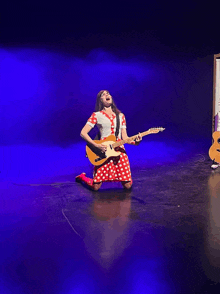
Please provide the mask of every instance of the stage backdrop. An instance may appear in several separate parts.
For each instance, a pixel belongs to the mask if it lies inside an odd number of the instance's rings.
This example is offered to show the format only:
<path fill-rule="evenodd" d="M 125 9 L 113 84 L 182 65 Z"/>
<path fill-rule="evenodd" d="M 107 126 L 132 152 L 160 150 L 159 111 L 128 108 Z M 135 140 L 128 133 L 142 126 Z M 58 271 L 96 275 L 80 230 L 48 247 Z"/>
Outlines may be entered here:
<path fill-rule="evenodd" d="M 65 147 L 80 140 L 80 131 L 93 111 L 97 94 L 102 88 L 110 91 L 118 107 L 126 116 L 129 136 L 145 130 L 151 127 L 161 126 L 166 128 L 165 136 L 170 139 L 183 140 L 187 138 L 210 137 L 211 143 L 212 108 L 213 58 L 212 54 L 202 59 L 193 59 L 183 55 L 181 59 L 169 57 L 152 56 L 146 52 L 141 54 L 137 53 L 129 54 L 115 51 L 113 52 L 101 49 L 94 49 L 80 57 L 76 52 L 63 53 L 50 49 L 18 48 L 5 48 L 0 50 L 1 66 L 1 106 L 0 111 L 1 137 L 1 145 L 29 144 L 50 146 L 52 145 Z"/>

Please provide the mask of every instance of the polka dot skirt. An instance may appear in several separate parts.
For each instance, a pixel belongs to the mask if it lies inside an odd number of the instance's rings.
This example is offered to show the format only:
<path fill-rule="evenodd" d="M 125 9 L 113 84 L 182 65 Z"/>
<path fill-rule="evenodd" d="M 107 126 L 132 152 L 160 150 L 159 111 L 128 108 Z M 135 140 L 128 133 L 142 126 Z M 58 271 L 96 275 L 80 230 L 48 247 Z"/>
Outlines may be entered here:
<path fill-rule="evenodd" d="M 130 181 L 132 180 L 131 175 L 130 166 L 129 162 L 128 157 L 124 149 L 119 147 L 117 150 L 123 152 L 117 157 L 112 157 L 107 160 L 103 165 L 99 166 L 95 166 L 94 171 L 93 177 L 94 183 L 104 182 L 115 181 Z"/>

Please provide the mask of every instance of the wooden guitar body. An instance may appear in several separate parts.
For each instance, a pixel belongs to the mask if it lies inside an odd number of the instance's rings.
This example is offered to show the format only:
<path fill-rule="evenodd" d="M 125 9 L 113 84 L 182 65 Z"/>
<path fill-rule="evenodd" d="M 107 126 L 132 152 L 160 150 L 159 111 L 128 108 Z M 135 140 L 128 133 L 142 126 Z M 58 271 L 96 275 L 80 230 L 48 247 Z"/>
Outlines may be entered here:
<path fill-rule="evenodd" d="M 107 149 L 105 153 L 101 153 L 99 149 L 87 144 L 86 148 L 86 152 L 88 157 L 90 161 L 93 165 L 100 165 L 104 163 L 108 158 L 112 157 L 116 157 L 120 155 L 122 153 L 119 151 L 115 151 L 114 147 L 112 146 L 116 141 L 116 137 L 113 135 L 111 135 L 106 138 L 107 139 L 101 140 L 94 140 L 95 143 L 99 144 L 103 144 L 107 146 Z"/>
<path fill-rule="evenodd" d="M 218 163 L 220 163 L 220 133 L 219 131 L 215 131 L 217 132 L 214 132 L 212 136 L 214 141 L 212 146 L 210 147 L 209 152 L 209 158 L 210 156 L 211 160 L 213 160 Z"/>

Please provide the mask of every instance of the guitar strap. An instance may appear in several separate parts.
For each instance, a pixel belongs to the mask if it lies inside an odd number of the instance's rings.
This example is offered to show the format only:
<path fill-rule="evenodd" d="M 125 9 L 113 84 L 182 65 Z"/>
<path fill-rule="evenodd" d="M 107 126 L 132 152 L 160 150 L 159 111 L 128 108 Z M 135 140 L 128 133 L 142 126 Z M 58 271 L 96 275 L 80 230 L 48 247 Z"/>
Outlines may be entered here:
<path fill-rule="evenodd" d="M 116 117 L 116 129 L 115 134 L 116 140 L 117 140 L 119 132 L 120 122 L 119 118 L 119 114 L 117 112 Z"/>

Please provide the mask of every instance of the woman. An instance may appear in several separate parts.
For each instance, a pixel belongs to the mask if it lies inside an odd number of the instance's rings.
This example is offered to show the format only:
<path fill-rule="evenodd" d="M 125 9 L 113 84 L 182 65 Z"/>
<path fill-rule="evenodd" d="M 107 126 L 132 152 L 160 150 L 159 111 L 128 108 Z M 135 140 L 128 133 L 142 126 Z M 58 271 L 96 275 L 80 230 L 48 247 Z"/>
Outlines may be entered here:
<path fill-rule="evenodd" d="M 106 151 L 106 146 L 103 144 L 98 144 L 94 142 L 88 134 L 90 131 L 96 124 L 99 129 L 102 140 L 112 134 L 115 135 L 116 125 L 116 115 L 119 114 L 119 122 L 120 122 L 118 138 L 122 138 L 124 140 L 128 138 L 126 130 L 126 122 L 124 114 L 121 113 L 116 106 L 110 93 L 106 90 L 103 90 L 98 93 L 96 103 L 95 111 L 88 120 L 86 124 L 81 131 L 81 137 L 89 143 L 100 149 L 102 153 Z M 87 178 L 85 172 L 76 177 L 76 182 L 82 182 L 86 184 L 93 190 L 97 191 L 102 186 L 102 182 L 113 181 L 120 181 L 125 189 L 130 189 L 132 185 L 132 181 L 129 162 L 128 157 L 125 150 L 123 146 L 121 147 L 117 147 L 121 153 L 119 157 L 109 158 L 102 166 L 95 166 L 93 175 L 93 179 Z M 140 134 L 136 137 L 135 141 L 131 141 L 130 144 L 138 145 L 142 139 Z"/>

